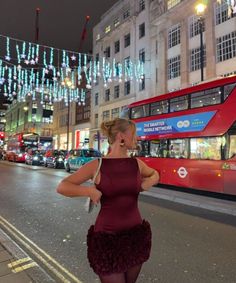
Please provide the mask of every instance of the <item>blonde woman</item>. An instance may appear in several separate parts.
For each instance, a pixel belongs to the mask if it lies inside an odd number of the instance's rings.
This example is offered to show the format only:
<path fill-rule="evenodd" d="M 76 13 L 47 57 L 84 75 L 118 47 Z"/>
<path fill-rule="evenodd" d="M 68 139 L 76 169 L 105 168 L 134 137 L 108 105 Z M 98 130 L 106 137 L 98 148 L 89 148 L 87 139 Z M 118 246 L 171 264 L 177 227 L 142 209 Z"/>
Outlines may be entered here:
<path fill-rule="evenodd" d="M 135 125 L 131 120 L 117 118 L 112 121 L 103 122 L 101 126 L 103 133 L 107 136 L 110 147 L 110 151 L 107 156 L 103 157 L 100 171 L 95 180 L 96 185 L 84 186 L 83 183 L 93 178 L 98 167 L 98 160 L 91 161 L 83 166 L 76 172 L 62 181 L 57 188 L 57 192 L 69 197 L 85 196 L 90 197 L 95 204 L 101 202 L 101 208 L 96 220 L 95 224 L 90 227 L 87 235 L 88 255 L 88 259 L 92 268 L 99 277 L 102 283 L 134 283 L 137 279 L 143 263 L 148 260 L 150 254 L 151 244 L 151 229 L 149 223 L 141 217 L 138 207 L 138 196 L 141 191 L 147 190 L 159 182 L 159 176 L 158 172 L 152 169 L 139 159 L 129 157 L 127 152 L 136 148 L 136 129 Z"/>

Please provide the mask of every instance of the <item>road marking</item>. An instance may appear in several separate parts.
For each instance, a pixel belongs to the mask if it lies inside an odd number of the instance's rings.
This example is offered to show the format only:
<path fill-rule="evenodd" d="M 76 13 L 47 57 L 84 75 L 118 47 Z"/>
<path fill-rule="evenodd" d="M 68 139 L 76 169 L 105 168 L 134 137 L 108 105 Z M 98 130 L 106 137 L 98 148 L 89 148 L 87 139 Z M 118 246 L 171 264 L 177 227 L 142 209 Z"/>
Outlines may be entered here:
<path fill-rule="evenodd" d="M 26 262 L 32 260 L 30 257 L 25 257 L 27 258 L 23 258 L 15 261 L 8 264 L 8 267 L 11 268 L 15 266 Z"/>
<path fill-rule="evenodd" d="M 16 268 L 12 269 L 12 272 L 15 273 L 21 272 L 25 270 L 33 267 L 38 266 L 39 265 L 35 262 L 34 262 L 24 265 L 21 266 Z"/>
<path fill-rule="evenodd" d="M 79 279 L 72 274 L 65 268 L 61 265 L 53 258 L 40 248 L 33 242 L 22 233 L 5 219 L 1 216 L 0 217 L 0 224 L 7 230 L 33 254 L 39 260 L 53 273 L 64 283 L 72 283 L 70 282 L 83 283 Z M 44 256 L 58 268 L 62 271 L 69 277 L 74 281 L 70 281 L 64 277 L 61 273 L 46 260 L 43 256 Z M 38 254 L 40 252 L 42 255 Z M 24 242 L 27 241 L 28 243 Z M 38 251 L 34 250 L 37 249 Z"/>

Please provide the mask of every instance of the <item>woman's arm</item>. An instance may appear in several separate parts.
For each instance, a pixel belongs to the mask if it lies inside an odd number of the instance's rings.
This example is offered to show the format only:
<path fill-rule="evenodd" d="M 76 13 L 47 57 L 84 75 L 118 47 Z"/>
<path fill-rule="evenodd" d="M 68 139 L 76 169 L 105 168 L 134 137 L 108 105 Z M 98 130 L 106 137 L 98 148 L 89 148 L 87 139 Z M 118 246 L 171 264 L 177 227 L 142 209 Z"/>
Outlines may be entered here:
<path fill-rule="evenodd" d="M 146 165 L 142 160 L 138 159 L 138 163 L 140 171 L 140 172 L 142 179 L 141 187 L 143 191 L 145 191 L 149 189 L 154 185 L 158 183 L 159 179 L 159 173 L 155 170 Z"/>
<path fill-rule="evenodd" d="M 91 186 L 87 186 L 83 185 L 83 183 L 93 178 L 94 173 L 95 174 L 98 164 L 98 160 L 94 160 L 90 162 L 89 162 L 84 165 L 77 171 L 71 175 L 63 179 L 59 184 L 57 188 L 57 192 L 65 196 L 70 197 L 74 197 L 83 196 L 90 197 L 94 203 L 98 203 L 102 195 L 100 191 L 96 189 L 96 188 L 93 183 Z"/>

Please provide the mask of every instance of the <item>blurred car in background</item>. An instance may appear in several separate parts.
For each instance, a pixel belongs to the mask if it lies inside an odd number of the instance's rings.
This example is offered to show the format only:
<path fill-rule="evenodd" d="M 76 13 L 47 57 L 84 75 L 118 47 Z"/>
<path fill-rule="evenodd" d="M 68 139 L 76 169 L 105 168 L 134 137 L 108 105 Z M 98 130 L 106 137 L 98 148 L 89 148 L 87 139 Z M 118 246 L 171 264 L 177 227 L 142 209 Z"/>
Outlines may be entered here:
<path fill-rule="evenodd" d="M 98 158 L 102 156 L 100 152 L 97 150 L 91 148 L 89 149 L 78 149 L 70 150 L 64 162 L 65 168 L 66 171 L 69 172 L 73 170 L 74 171 L 78 169 L 83 165 L 88 162 L 94 159 Z"/>
<path fill-rule="evenodd" d="M 56 169 L 59 168 L 64 168 L 64 160 L 66 155 L 66 151 L 64 150 L 50 150 L 52 151 L 47 151 L 43 158 L 44 160 L 44 166 L 47 167 L 52 167 Z"/>
<path fill-rule="evenodd" d="M 6 154 L 6 160 L 14 162 L 25 162 L 26 153 L 22 151 L 18 150 L 20 151 L 7 151 Z"/>
<path fill-rule="evenodd" d="M 26 164 L 31 165 L 44 165 L 44 158 L 43 160 L 44 156 L 42 152 L 40 152 L 36 151 L 31 154 L 26 154 L 25 161 Z"/>

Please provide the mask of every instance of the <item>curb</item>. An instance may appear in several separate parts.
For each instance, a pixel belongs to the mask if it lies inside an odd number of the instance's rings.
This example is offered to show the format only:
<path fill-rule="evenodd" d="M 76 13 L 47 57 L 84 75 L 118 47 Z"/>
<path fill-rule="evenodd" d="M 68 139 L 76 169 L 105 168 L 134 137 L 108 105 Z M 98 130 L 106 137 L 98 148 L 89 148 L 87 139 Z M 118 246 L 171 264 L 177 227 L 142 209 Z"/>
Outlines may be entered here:
<path fill-rule="evenodd" d="M 0 228 L 0 244 L 2 245 L 6 252 L 7 252 L 14 258 L 11 258 L 11 262 L 10 266 L 12 266 L 16 265 L 15 270 L 14 272 L 12 267 L 12 273 L 9 274 L 14 274 L 15 272 L 15 278 L 16 280 L 18 275 L 20 279 L 14 282 L 22 282 L 24 281 L 20 281 L 21 273 L 24 272 L 26 276 L 27 277 L 28 277 L 30 281 L 28 282 L 41 283 L 56 283 L 56 281 L 48 275 L 48 273 L 43 269 L 35 262 L 33 258 L 32 258 L 16 244 L 16 242 L 12 239 Z M 32 268 L 27 268 L 26 270 L 26 267 L 29 261 L 31 262 Z M 8 282 L 6 281 L 1 281 L 1 277 L 2 278 L 6 277 L 0 275 L 0 282 Z M 23 264 L 25 258 L 28 262 Z"/>
<path fill-rule="evenodd" d="M 159 199 L 170 201 L 177 203 L 195 207 L 226 214 L 236 216 L 236 202 L 228 200 L 219 199 L 211 197 L 192 194 L 187 193 L 178 191 L 170 190 L 157 187 L 152 187 L 152 189 L 148 191 L 140 193 L 143 195 L 148 196 L 150 196 Z"/>

